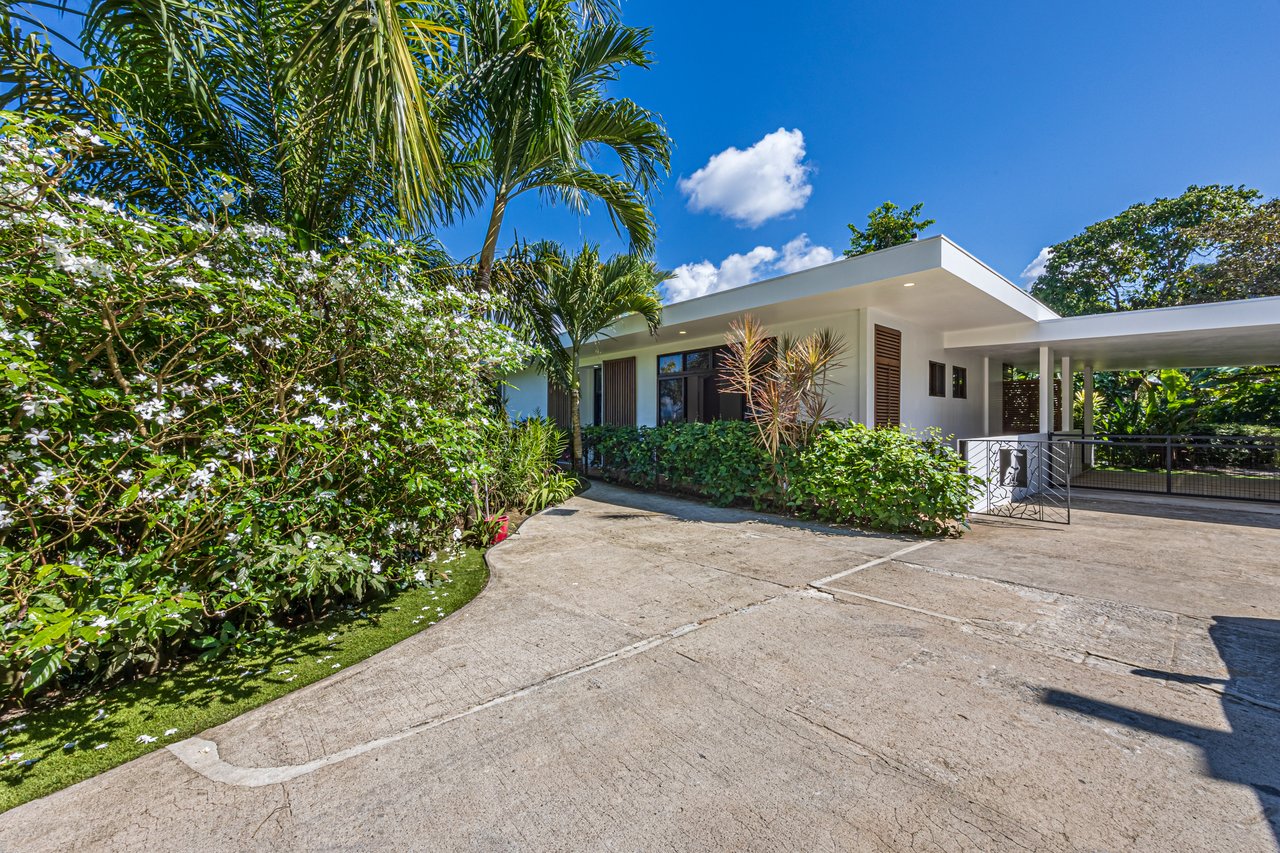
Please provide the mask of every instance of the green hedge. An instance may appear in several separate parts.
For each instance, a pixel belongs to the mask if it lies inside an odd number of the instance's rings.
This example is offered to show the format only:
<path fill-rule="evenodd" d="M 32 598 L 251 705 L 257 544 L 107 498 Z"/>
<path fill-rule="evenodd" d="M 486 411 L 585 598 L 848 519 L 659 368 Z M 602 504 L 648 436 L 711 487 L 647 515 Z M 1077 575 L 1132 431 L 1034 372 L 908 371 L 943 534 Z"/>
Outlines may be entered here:
<path fill-rule="evenodd" d="M 742 422 L 714 422 L 642 427 L 593 426 L 584 430 L 589 462 L 604 478 L 642 488 L 685 492 L 702 496 L 718 505 L 742 504 L 764 509 L 792 511 L 800 516 L 888 531 L 940 535 L 954 530 L 966 520 L 969 493 L 978 481 L 965 472 L 962 458 L 934 434 L 921 439 L 897 430 L 874 430 L 857 423 L 831 423 L 819 431 L 810 446 L 785 451 L 776 470 L 768 454 L 757 443 L 755 426 Z"/>

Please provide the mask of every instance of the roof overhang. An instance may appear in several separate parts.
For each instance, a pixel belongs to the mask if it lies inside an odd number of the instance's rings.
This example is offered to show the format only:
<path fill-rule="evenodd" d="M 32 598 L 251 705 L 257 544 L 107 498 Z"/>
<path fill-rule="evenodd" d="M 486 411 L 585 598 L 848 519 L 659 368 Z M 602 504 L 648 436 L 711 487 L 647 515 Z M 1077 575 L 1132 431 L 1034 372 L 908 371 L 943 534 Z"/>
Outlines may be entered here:
<path fill-rule="evenodd" d="M 676 340 L 678 336 L 696 337 L 723 334 L 732 320 L 748 313 L 768 324 L 820 319 L 870 306 L 922 327 L 940 330 L 1032 322 L 1058 315 L 945 237 L 939 236 L 831 263 L 784 276 L 706 295 L 666 306 L 658 338 Z M 640 318 L 631 314 L 594 342 L 593 351 L 606 354 L 637 348 L 653 342 Z"/>
<path fill-rule="evenodd" d="M 1021 368 L 1037 367 L 1039 347 L 1048 346 L 1058 354 L 1091 364 L 1096 370 L 1145 370 L 1161 368 L 1242 366 L 1280 363 L 1280 296 L 1206 304 L 1049 319 L 1038 322 L 1023 322 L 985 329 L 956 329 L 943 336 L 946 349 L 973 350 Z"/>

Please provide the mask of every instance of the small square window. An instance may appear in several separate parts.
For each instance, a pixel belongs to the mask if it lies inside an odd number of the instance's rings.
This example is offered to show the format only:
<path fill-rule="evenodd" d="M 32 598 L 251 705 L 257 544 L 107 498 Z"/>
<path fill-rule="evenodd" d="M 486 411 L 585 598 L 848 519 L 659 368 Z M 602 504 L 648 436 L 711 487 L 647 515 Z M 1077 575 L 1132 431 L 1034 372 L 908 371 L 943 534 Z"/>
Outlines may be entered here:
<path fill-rule="evenodd" d="M 929 395 L 935 397 L 946 397 L 946 365 L 942 363 L 929 361 Z"/>
<path fill-rule="evenodd" d="M 958 399 L 967 399 L 967 368 L 959 366 L 953 366 L 952 371 L 952 397 Z"/>
<path fill-rule="evenodd" d="M 679 373 L 682 371 L 682 357 L 679 353 L 674 355 L 669 355 L 659 356 L 658 361 L 658 372 L 663 375 Z"/>

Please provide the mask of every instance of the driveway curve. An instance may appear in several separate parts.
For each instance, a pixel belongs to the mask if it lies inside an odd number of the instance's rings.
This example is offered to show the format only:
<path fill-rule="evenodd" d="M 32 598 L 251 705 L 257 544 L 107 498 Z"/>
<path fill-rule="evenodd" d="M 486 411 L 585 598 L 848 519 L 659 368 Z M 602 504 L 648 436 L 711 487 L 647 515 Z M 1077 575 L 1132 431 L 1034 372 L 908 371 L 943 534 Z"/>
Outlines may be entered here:
<path fill-rule="evenodd" d="M 1265 517 L 1232 533 L 1233 547 L 1244 551 L 1230 577 L 1251 599 L 1245 612 L 1171 599 L 1167 586 L 1150 579 L 1151 596 L 1080 558 L 1087 538 L 1125 514 L 1106 509 L 1079 513 L 1071 531 L 1017 524 L 987 525 L 958 543 L 870 535 L 597 486 L 585 494 L 535 517 L 489 554 L 492 581 L 475 601 L 437 626 L 340 673 L 200 735 L 0 816 L 0 850 L 379 849 L 583 850 L 698 849 L 894 850 L 1275 849 L 1280 780 L 1273 760 L 1280 710 L 1273 620 L 1280 616 L 1280 572 L 1270 565 L 1280 534 Z M 1236 519 L 1179 519 L 1163 536 L 1197 541 Z M 1114 579 L 1100 596 L 1090 570 Z M 1009 555 L 1033 554 L 1033 567 Z"/>

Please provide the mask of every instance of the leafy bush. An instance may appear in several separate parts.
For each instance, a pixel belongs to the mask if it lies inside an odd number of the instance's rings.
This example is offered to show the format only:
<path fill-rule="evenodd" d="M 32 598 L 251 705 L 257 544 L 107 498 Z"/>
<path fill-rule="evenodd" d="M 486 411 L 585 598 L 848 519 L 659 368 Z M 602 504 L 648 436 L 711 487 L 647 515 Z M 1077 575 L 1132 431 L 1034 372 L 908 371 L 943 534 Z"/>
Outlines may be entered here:
<path fill-rule="evenodd" d="M 514 423 L 500 418 L 487 429 L 485 436 L 487 461 L 484 482 L 485 493 L 483 510 L 487 515 L 516 506 L 531 514 L 573 496 L 578 480 L 559 469 L 557 462 L 564 454 L 568 440 L 566 434 L 547 418 L 531 418 Z"/>
<path fill-rule="evenodd" d="M 654 428 L 638 427 L 595 426 L 584 429 L 590 459 L 595 460 L 607 477 L 647 488 L 659 486 L 703 495 L 719 506 L 746 502 L 759 507 L 769 505 L 773 500 L 770 456 L 756 442 L 756 430 L 751 424 L 735 421 L 716 421 L 711 423 L 668 424 Z"/>
<path fill-rule="evenodd" d="M 742 422 L 719 421 L 711 423 L 670 424 L 654 428 L 601 426 L 586 428 L 589 461 L 607 478 L 644 488 L 666 488 L 698 494 L 721 506 L 746 502 L 757 508 L 790 509 L 803 516 L 897 532 L 938 535 L 951 531 L 966 518 L 970 491 L 979 481 L 965 472 L 962 458 L 935 434 L 921 439 L 896 430 L 874 430 L 859 424 L 823 423 L 808 445 L 789 451 L 779 459 L 786 491 L 774 485 L 774 462 L 757 440 L 755 426 Z"/>
<path fill-rule="evenodd" d="M 54 679 L 156 667 L 198 638 L 205 647 L 267 627 L 270 619 L 428 579 L 435 560 L 460 534 L 457 528 L 474 499 L 473 480 L 483 475 L 485 400 L 491 374 L 522 363 L 506 329 L 479 318 L 492 307 L 456 290 L 433 257 L 414 245 L 365 240 L 325 254 L 293 251 L 277 229 L 225 220 L 173 222 L 103 200 L 64 193 L 59 183 L 75 158 L 90 156 L 102 142 L 82 129 L 58 130 L 0 113 L 0 424 L 0 677 L 29 694 Z"/>
<path fill-rule="evenodd" d="M 971 492 L 981 481 L 966 472 L 963 459 L 934 433 L 922 440 L 895 429 L 872 429 L 857 423 L 824 426 L 809 446 L 800 450 L 791 478 L 790 505 L 802 514 L 829 521 L 861 525 L 888 531 L 940 535 L 951 531 L 967 516 Z"/>

